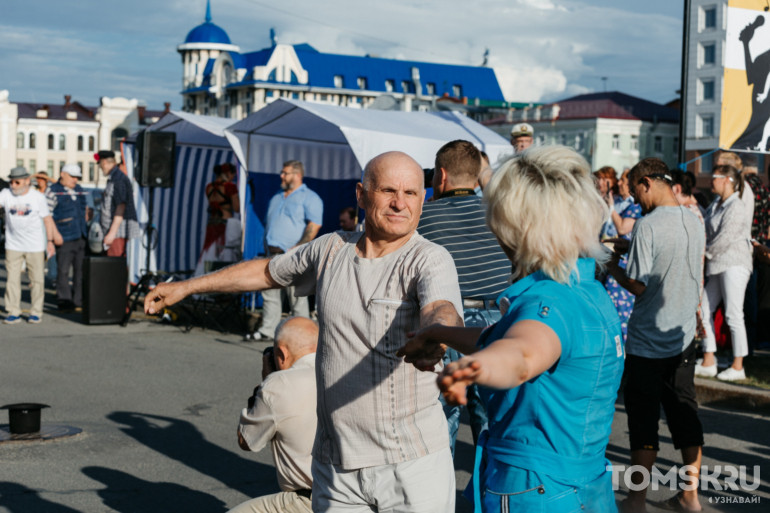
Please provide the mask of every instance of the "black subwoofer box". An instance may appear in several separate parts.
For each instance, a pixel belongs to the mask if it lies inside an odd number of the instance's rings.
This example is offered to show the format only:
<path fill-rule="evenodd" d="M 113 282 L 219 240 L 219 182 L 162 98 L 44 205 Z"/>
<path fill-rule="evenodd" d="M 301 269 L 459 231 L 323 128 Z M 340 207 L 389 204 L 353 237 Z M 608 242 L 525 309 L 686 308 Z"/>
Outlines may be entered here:
<path fill-rule="evenodd" d="M 127 262 L 125 258 L 121 257 L 92 256 L 84 258 L 83 278 L 83 302 L 82 321 L 86 324 L 117 324 L 121 322 L 125 314 L 127 305 Z"/>

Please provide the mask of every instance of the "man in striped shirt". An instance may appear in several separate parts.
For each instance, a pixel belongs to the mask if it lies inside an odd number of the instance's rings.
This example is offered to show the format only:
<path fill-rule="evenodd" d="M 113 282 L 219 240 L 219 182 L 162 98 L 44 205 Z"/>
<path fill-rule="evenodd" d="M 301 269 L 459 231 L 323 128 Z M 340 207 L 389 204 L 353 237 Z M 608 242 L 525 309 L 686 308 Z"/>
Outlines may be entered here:
<path fill-rule="evenodd" d="M 465 326 L 488 326 L 500 318 L 500 311 L 494 304 L 495 297 L 507 287 L 512 265 L 486 224 L 484 207 L 474 190 L 482 164 L 481 152 L 471 143 L 463 140 L 455 140 L 444 145 L 437 153 L 432 184 L 434 196 L 433 201 L 425 203 L 418 227 L 418 233 L 428 240 L 445 247 L 453 258 L 458 274 L 464 309 Z M 468 388 L 468 406 L 474 443 L 487 422 L 486 413 L 474 385 Z M 448 422 L 453 453 L 459 424 L 460 406 L 445 405 L 445 412 Z M 459 352 L 449 348 L 445 356 L 445 364 L 460 358 Z"/>

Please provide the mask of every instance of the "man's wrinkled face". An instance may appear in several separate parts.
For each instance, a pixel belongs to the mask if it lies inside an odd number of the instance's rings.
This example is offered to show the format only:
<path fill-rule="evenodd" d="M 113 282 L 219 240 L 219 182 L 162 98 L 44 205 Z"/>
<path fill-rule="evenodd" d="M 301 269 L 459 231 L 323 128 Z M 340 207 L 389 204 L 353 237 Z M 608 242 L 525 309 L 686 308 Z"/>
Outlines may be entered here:
<path fill-rule="evenodd" d="M 511 137 L 511 143 L 517 153 L 519 153 L 523 151 L 531 146 L 533 142 L 533 136 L 523 135 L 521 136 Z"/>
<path fill-rule="evenodd" d="M 105 176 L 108 175 L 111 170 L 115 167 L 116 161 L 114 158 L 103 158 L 98 161 L 98 165 L 101 170 Z"/>
<path fill-rule="evenodd" d="M 422 170 L 414 161 L 408 158 L 391 157 L 382 160 L 372 172 L 370 182 L 365 188 L 363 184 L 359 184 L 357 190 L 360 205 L 366 212 L 367 231 L 373 231 L 370 235 L 391 240 L 411 235 L 416 229 L 421 214 L 424 192 L 424 180 Z"/>
<path fill-rule="evenodd" d="M 60 181 L 63 186 L 71 189 L 76 186 L 78 182 L 78 178 L 73 176 L 66 172 L 62 172 L 60 177 Z"/>
<path fill-rule="evenodd" d="M 10 184 L 11 191 L 13 195 L 17 196 L 26 194 L 28 191 L 32 180 L 28 177 L 22 178 L 11 179 Z"/>

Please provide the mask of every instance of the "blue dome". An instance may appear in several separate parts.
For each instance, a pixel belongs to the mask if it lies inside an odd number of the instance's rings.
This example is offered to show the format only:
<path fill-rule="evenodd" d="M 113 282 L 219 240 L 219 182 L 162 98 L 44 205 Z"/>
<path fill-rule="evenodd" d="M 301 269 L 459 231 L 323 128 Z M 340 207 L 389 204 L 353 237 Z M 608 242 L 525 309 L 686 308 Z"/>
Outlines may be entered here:
<path fill-rule="evenodd" d="M 209 21 L 207 21 L 191 30 L 188 34 L 185 40 L 185 43 L 208 43 L 231 44 L 229 37 L 223 29 Z"/>

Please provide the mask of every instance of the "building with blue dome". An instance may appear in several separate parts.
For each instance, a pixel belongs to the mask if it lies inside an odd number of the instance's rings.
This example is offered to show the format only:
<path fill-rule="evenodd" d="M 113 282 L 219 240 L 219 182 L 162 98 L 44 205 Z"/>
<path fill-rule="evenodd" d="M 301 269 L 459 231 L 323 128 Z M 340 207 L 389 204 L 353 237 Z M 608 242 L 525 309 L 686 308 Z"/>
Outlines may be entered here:
<path fill-rule="evenodd" d="M 182 84 L 183 110 L 194 113 L 241 119 L 278 98 L 288 98 L 360 108 L 372 107 L 405 110 L 433 110 L 439 101 L 448 104 L 506 108 L 512 106 L 506 103 L 493 69 L 483 66 L 465 66 L 360 56 L 323 53 L 308 44 L 278 44 L 271 30 L 271 47 L 243 54 L 223 29 L 212 22 L 210 0 L 207 0 L 205 22 L 191 30 L 176 50 L 182 55 L 183 71 Z"/>

